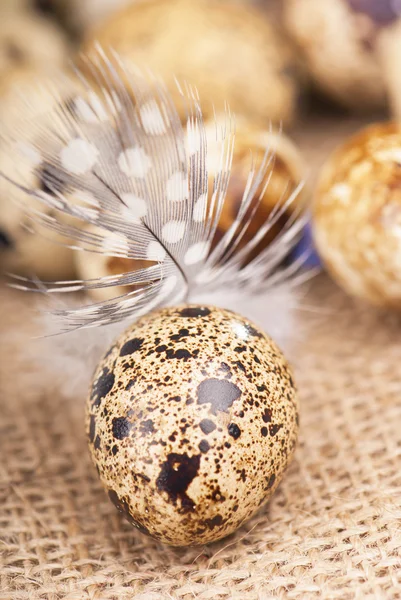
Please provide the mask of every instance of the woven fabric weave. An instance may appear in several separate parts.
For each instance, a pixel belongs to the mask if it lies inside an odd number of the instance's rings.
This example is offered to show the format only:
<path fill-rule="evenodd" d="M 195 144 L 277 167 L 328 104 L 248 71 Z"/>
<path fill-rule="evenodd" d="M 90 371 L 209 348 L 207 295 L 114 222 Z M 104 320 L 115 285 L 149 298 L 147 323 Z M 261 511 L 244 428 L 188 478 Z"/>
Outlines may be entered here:
<path fill-rule="evenodd" d="M 166 600 L 170 599 L 305 600 L 382 600 L 401 598 L 401 399 L 401 318 L 354 303 L 322 275 L 311 286 L 306 302 L 322 312 L 303 317 L 311 322 L 296 352 L 295 367 L 302 405 L 300 441 L 294 462 L 270 503 L 232 537 L 206 547 L 180 550 L 166 548 L 137 532 L 119 516 L 103 492 L 89 457 L 83 426 L 84 398 L 66 403 L 49 384 L 49 393 L 37 395 L 34 390 L 19 389 L 14 358 L 19 346 L 2 343 L 0 354 L 0 456 L 0 600 L 57 599 L 76 600 Z M 0 299 L 1 329 L 20 327 L 29 311 L 28 300 L 4 291 Z"/>

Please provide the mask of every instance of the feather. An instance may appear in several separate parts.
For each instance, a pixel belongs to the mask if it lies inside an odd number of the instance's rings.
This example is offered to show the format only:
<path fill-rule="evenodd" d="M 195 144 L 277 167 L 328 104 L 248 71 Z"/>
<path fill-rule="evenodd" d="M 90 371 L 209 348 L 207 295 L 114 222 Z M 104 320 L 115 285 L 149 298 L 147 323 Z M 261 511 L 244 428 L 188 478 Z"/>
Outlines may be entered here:
<path fill-rule="evenodd" d="M 297 303 L 296 287 L 314 273 L 305 268 L 309 251 L 301 253 L 295 260 L 289 261 L 301 239 L 307 218 L 300 210 L 294 210 L 278 236 L 265 248 L 254 255 L 259 243 L 297 199 L 298 189 L 277 205 L 252 239 L 246 243 L 241 243 L 261 201 L 274 165 L 274 149 L 267 147 L 260 169 L 252 163 L 235 220 L 218 242 L 214 242 L 229 184 L 235 134 L 235 121 L 227 107 L 224 123 L 216 121 L 214 146 L 219 155 L 218 168 L 211 184 L 208 166 L 208 142 L 199 98 L 195 89 L 177 84 L 187 111 L 187 124 L 183 126 L 165 85 L 151 74 L 138 71 L 134 66 L 123 63 L 118 56 L 98 48 L 94 55 L 82 58 L 91 74 L 90 81 L 77 71 L 73 78 L 56 80 L 53 91 L 56 101 L 50 115 L 33 114 L 32 107 L 38 104 L 26 101 L 20 123 L 2 135 L 1 141 L 15 157 L 14 163 L 23 164 L 20 178 L 2 173 L 26 198 L 23 207 L 28 218 L 42 229 L 69 238 L 72 250 L 100 254 L 149 264 L 125 273 L 88 280 L 39 282 L 16 276 L 13 287 L 42 292 L 48 297 L 58 293 L 81 292 L 105 288 L 115 291 L 111 299 L 99 302 L 66 303 L 51 310 L 60 331 L 69 332 L 106 325 L 113 336 L 127 323 L 161 306 L 195 300 L 236 309 L 260 324 L 280 339 L 277 323 L 283 323 L 287 336 L 292 327 L 290 315 Z M 65 348 L 82 347 L 71 334 L 56 346 L 42 346 L 42 355 L 49 365 L 57 353 L 62 361 L 69 352 L 71 369 L 76 369 L 76 355 Z M 91 371 L 111 337 L 93 335 L 85 345 L 85 374 Z M 27 167 L 40 174 L 41 189 L 32 187 Z M 126 293 L 121 292 L 121 286 L 131 286 Z"/>

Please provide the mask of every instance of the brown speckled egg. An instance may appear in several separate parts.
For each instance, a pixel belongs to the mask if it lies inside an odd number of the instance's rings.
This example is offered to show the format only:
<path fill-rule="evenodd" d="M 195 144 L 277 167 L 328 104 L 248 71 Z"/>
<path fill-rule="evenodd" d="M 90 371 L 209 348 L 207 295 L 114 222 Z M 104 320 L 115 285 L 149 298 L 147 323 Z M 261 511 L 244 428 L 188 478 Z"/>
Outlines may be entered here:
<path fill-rule="evenodd" d="M 26 188 L 48 192 L 50 183 L 56 175 L 58 189 L 61 193 L 65 192 L 64 179 L 57 178 L 57 170 L 35 150 L 35 145 L 40 134 L 39 123 L 46 127 L 55 122 L 54 110 L 57 102 L 49 87 L 50 80 L 47 75 L 39 74 L 34 68 L 24 71 L 17 71 L 15 79 L 16 89 L 2 96 L 2 88 L 0 83 L 0 112 L 4 118 L 0 123 L 0 133 L 13 139 L 14 131 L 23 131 L 23 144 L 7 143 L 0 146 L 0 171 L 13 181 L 17 182 Z M 44 212 L 49 216 L 52 211 L 35 198 L 29 196 L 4 177 L 0 177 L 0 270 L 27 276 L 34 275 L 44 280 L 63 280 L 76 277 L 73 251 L 65 244 L 70 244 L 71 240 L 55 232 L 49 231 L 39 224 L 32 221 L 27 213 L 26 207 Z M 25 114 L 26 109 L 17 91 L 30 100 L 30 119 Z M 67 102 L 72 92 L 67 82 L 60 92 Z"/>
<path fill-rule="evenodd" d="M 401 124 L 383 123 L 371 126 L 354 136 L 331 156 L 322 170 L 313 207 L 314 235 L 317 247 L 329 271 L 344 289 L 350 293 L 379 305 L 401 309 Z"/>
<path fill-rule="evenodd" d="M 382 28 L 388 27 L 398 18 L 394 6 L 390 8 L 390 0 L 285 0 L 284 5 L 285 22 L 288 31 L 298 45 L 311 77 L 317 86 L 331 97 L 346 107 L 359 112 L 380 109 L 386 105 L 386 85 L 379 53 L 376 48 L 376 42 Z"/>
<path fill-rule="evenodd" d="M 229 311 L 205 306 L 181 306 L 154 312 L 139 320 L 116 341 L 98 366 L 87 405 L 87 427 L 92 457 L 111 500 L 137 529 L 167 544 L 178 546 L 201 544 L 217 540 L 233 532 L 268 500 L 278 485 L 294 451 L 298 427 L 298 404 L 290 369 L 284 357 L 273 341 L 247 320 Z"/>
<path fill-rule="evenodd" d="M 269 121 L 291 123 L 298 111 L 299 90 L 297 58 L 287 41 L 269 21 L 267 15 L 252 6 L 228 1 L 202 0 L 149 0 L 136 3 L 111 17 L 87 35 L 84 45 L 85 51 L 90 51 L 99 43 L 106 48 L 112 48 L 129 61 L 148 67 L 163 78 L 172 94 L 178 110 L 184 116 L 187 109 L 174 81 L 174 77 L 197 87 L 202 103 L 203 116 L 212 117 L 215 110 L 222 111 L 227 101 L 234 113 L 250 117 L 264 125 Z"/>

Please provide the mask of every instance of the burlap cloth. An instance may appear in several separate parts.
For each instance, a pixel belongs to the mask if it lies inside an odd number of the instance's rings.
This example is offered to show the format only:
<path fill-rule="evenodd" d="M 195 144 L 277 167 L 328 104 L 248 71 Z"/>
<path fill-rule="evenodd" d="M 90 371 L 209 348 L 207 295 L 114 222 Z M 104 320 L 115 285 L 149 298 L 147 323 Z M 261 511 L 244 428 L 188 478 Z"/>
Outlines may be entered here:
<path fill-rule="evenodd" d="M 53 393 L 35 397 L 31 390 L 21 390 L 9 380 L 14 377 L 12 349 L 3 345 L 0 354 L 0 448 L 1 452 L 0 493 L 0 599 L 132 600 L 207 599 L 265 600 L 272 599 L 401 599 L 401 319 L 394 315 L 384 314 L 350 300 L 323 275 L 316 279 L 304 301 L 313 311 L 302 311 L 302 317 L 309 325 L 296 350 L 296 374 L 302 404 L 300 441 L 293 464 L 270 503 L 232 537 L 206 547 L 176 550 L 162 546 L 135 531 L 115 510 L 102 490 L 89 457 L 83 426 L 84 399 L 67 403 Z M 29 300 L 13 298 L 4 304 L 4 292 L 0 302 L 0 323 L 3 328 L 24 319 Z"/>

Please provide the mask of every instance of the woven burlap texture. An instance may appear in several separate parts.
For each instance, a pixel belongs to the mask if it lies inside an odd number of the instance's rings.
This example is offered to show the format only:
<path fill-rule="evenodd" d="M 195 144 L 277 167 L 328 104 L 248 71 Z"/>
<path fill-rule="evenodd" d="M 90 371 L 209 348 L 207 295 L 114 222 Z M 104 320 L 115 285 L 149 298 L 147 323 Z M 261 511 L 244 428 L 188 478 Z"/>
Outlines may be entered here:
<path fill-rule="evenodd" d="M 20 390 L 13 382 L 13 347 L 1 347 L 1 466 L 0 507 L 1 599 L 98 600 L 236 599 L 240 600 L 296 599 L 389 599 L 401 597 L 401 425 L 401 319 L 354 303 L 323 276 L 314 281 L 306 303 L 319 309 L 319 315 L 302 313 L 310 323 L 297 350 L 295 370 L 302 404 L 300 441 L 294 461 L 270 504 L 232 537 L 206 547 L 177 550 L 164 547 L 135 531 L 116 511 L 103 492 L 89 458 L 83 427 L 84 398 L 66 403 L 53 392 L 37 397 L 33 390 Z M 26 317 L 28 300 L 9 296 L 7 306 L 2 297 L 1 320 L 11 328 Z"/>

